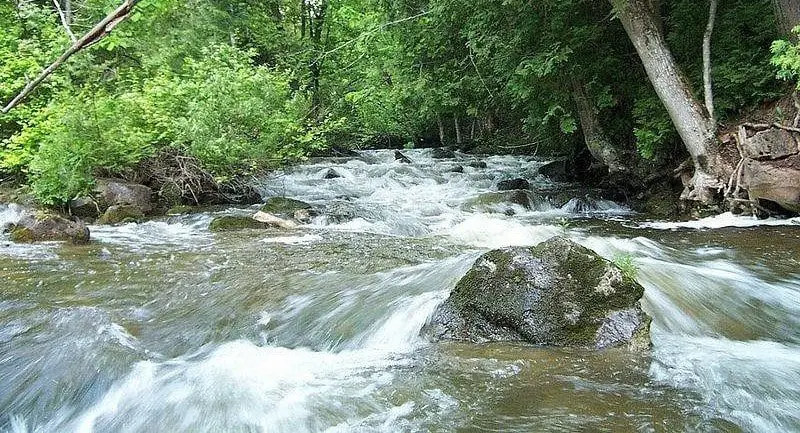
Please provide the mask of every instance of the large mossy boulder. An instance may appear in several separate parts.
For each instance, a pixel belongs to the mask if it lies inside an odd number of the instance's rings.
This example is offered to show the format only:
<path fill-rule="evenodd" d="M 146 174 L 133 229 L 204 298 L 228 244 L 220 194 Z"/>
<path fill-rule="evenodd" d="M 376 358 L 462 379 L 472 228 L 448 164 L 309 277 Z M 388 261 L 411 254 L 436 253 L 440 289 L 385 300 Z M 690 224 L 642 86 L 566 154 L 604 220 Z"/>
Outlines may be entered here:
<path fill-rule="evenodd" d="M 23 218 L 16 224 L 12 225 L 5 230 L 9 233 L 10 241 L 21 243 L 27 243 L 51 241 L 66 241 L 75 244 L 85 244 L 89 242 L 90 238 L 90 232 L 87 226 L 81 221 L 73 221 L 56 214 L 44 213 L 34 216 L 28 216 Z"/>
<path fill-rule="evenodd" d="M 555 237 L 534 247 L 493 250 L 480 257 L 464 277 L 459 281 L 447 300 L 439 306 L 422 332 L 436 340 L 452 340 L 479 343 L 494 341 L 523 341 L 539 345 L 605 348 L 623 346 L 638 350 L 650 348 L 649 330 L 650 318 L 641 310 L 640 301 L 645 290 L 622 270 L 590 250 L 563 237 Z"/>

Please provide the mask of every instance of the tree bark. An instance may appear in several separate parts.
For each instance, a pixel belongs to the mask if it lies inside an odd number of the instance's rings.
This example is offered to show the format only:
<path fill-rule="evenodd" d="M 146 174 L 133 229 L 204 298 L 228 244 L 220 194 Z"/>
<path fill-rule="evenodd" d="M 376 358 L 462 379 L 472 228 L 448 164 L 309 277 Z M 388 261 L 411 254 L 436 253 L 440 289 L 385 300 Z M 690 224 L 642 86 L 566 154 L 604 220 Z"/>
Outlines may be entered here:
<path fill-rule="evenodd" d="M 791 30 L 796 26 L 800 25 L 800 0 L 772 0 L 772 3 L 775 14 L 777 26 L 782 35 L 794 38 L 791 33 Z"/>
<path fill-rule="evenodd" d="M 652 4 L 647 0 L 610 0 L 616 13 L 641 59 L 646 72 L 659 98 L 665 107 L 694 164 L 695 171 L 690 184 L 686 186 L 681 198 L 709 203 L 714 200 L 714 193 L 721 190 L 727 177 L 733 169 L 729 169 L 718 151 L 714 125 L 701 104 L 694 98 L 689 85 L 680 70 L 653 18 Z"/>
<path fill-rule="evenodd" d="M 600 163 L 608 168 L 609 173 L 617 173 L 625 170 L 625 168 L 620 162 L 616 151 L 611 144 L 606 135 L 601 125 L 594 106 L 587 96 L 584 84 L 578 80 L 572 80 L 573 98 L 577 109 L 582 131 L 586 145 L 592 156 Z"/>
<path fill-rule="evenodd" d="M 459 122 L 459 118 L 458 116 L 454 116 L 454 125 L 456 137 L 456 144 L 461 146 L 462 142 L 462 138 L 460 126 Z"/>
<path fill-rule="evenodd" d="M 704 36 L 702 53 L 703 59 L 703 69 L 705 106 L 711 123 L 711 127 L 716 131 L 717 121 L 715 114 L 713 96 L 713 90 L 711 72 L 711 41 L 714 28 L 718 4 L 718 0 L 710 0 L 709 15 L 707 26 Z"/>

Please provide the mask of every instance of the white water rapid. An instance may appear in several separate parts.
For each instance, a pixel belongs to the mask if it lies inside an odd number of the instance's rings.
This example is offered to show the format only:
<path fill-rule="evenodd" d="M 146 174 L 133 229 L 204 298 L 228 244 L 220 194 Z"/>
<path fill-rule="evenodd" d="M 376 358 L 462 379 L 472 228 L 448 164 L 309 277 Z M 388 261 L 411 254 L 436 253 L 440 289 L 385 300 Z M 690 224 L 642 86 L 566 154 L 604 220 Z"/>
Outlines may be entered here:
<path fill-rule="evenodd" d="M 413 164 L 396 163 L 391 151 L 364 152 L 362 158 L 318 160 L 263 179 L 263 195 L 292 197 L 312 204 L 321 213 L 299 229 L 210 233 L 207 227 L 214 215 L 251 212 L 255 209 L 233 209 L 117 226 L 92 226 L 93 246 L 19 245 L 3 240 L 0 251 L 0 433 L 251 432 L 425 432 L 430 431 L 599 432 L 800 432 L 800 227 L 793 221 L 756 221 L 727 216 L 691 223 L 643 221 L 624 207 L 609 201 L 590 199 L 594 192 L 555 184 L 537 174 L 542 162 L 523 157 L 497 156 L 482 158 L 487 168 L 470 167 L 475 157 L 435 160 L 427 150 L 406 151 Z M 480 254 L 492 248 L 536 244 L 555 235 L 565 235 L 611 259 L 626 258 L 634 263 L 645 292 L 645 308 L 652 316 L 653 354 L 530 347 L 522 344 L 433 344 L 418 336 L 422 326 Z M 495 198 L 497 182 L 518 177 L 531 182 L 530 205 L 509 204 Z M 0 207 L 0 222 L 8 224 L 20 217 L 18 206 Z M 341 178 L 324 179 L 332 168 Z"/>

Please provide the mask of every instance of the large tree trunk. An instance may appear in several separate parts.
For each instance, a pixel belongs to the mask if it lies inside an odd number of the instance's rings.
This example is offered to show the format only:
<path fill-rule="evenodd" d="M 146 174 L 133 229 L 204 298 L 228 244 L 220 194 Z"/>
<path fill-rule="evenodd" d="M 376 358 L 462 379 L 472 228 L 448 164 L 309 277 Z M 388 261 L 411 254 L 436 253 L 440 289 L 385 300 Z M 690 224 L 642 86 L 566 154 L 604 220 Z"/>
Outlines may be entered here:
<path fill-rule="evenodd" d="M 788 36 L 791 35 L 791 30 L 796 26 L 800 25 L 800 0 L 772 0 L 773 7 L 775 12 L 776 20 L 779 29 L 784 36 Z"/>
<path fill-rule="evenodd" d="M 694 97 L 688 83 L 682 74 L 664 39 L 653 16 L 652 3 L 647 0 L 610 0 L 618 16 L 644 65 L 647 74 L 659 98 L 664 105 L 694 164 L 695 172 L 691 182 L 686 186 L 682 198 L 708 203 L 712 201 L 716 192 L 721 190 L 727 177 L 732 170 L 724 161 L 719 153 L 713 123 L 702 106 Z"/>
<path fill-rule="evenodd" d="M 573 89 L 573 97 L 577 110 L 585 142 L 588 149 L 593 157 L 600 163 L 608 168 L 609 173 L 624 172 L 625 168 L 620 162 L 616 151 L 611 144 L 602 128 L 594 106 L 587 97 L 584 84 L 577 80 L 573 80 L 571 84 Z"/>
<path fill-rule="evenodd" d="M 457 116 L 458 115 L 454 116 L 454 126 L 456 138 L 456 144 L 461 146 L 462 142 L 462 137 L 460 125 L 459 121 L 459 117 Z"/>

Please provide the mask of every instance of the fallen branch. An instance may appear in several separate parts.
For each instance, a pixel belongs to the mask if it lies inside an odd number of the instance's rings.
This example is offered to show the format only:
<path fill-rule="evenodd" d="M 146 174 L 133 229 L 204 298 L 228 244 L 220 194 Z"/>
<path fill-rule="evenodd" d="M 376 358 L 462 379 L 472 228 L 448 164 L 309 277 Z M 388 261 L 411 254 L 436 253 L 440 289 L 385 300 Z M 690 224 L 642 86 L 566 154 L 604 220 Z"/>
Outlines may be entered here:
<path fill-rule="evenodd" d="M 776 122 L 770 124 L 762 123 L 764 124 L 752 123 L 744 123 L 741 125 L 747 128 L 762 130 L 768 129 L 772 127 L 792 132 L 800 133 L 800 128 L 788 126 Z"/>
<path fill-rule="evenodd" d="M 36 78 L 31 81 L 4 107 L 0 110 L 3 114 L 7 113 L 17 105 L 36 88 L 61 65 L 77 52 L 88 47 L 106 37 L 113 29 L 117 25 L 129 16 L 135 5 L 141 0 L 124 0 L 124 2 L 115 10 L 98 23 L 82 37 L 76 41 L 53 63 L 42 71 Z"/>

